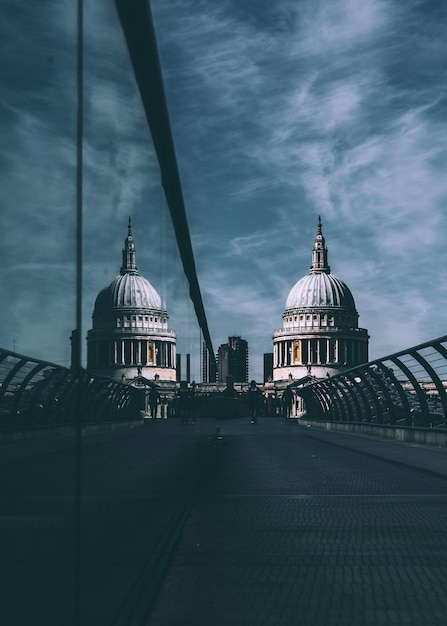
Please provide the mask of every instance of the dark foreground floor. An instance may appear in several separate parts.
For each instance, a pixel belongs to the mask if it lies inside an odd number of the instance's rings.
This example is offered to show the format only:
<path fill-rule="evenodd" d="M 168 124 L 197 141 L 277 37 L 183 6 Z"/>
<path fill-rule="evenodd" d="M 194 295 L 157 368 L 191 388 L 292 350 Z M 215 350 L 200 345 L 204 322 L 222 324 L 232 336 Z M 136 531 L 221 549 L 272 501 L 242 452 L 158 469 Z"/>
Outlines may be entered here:
<path fill-rule="evenodd" d="M 81 624 L 90 626 L 140 624 L 151 626 L 277 625 L 317 625 L 409 624 L 424 626 L 447 623 L 447 452 L 304 428 L 271 417 L 251 426 L 247 420 L 220 421 L 219 438 L 213 437 L 214 423 L 181 425 L 174 421 L 154 423 L 125 433 L 97 436 L 86 442 L 83 457 L 83 481 L 81 585 Z M 0 623 L 10 625 L 73 625 L 73 463 L 70 447 L 54 446 L 39 454 L 25 454 L 17 448 L 4 447 L 0 483 L 0 545 L 2 558 L 0 587 L 5 594 L 0 605 Z"/>

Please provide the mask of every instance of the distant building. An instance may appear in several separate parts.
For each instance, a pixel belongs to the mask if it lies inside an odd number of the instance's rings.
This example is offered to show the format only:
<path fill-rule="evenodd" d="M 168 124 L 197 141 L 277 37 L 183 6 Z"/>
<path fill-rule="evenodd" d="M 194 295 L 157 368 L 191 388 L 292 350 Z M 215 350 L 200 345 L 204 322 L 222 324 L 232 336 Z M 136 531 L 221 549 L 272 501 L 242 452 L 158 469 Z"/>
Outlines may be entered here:
<path fill-rule="evenodd" d="M 182 379 L 182 375 L 181 358 L 181 354 L 177 353 L 176 356 L 176 378 L 177 382 L 180 382 Z"/>
<path fill-rule="evenodd" d="M 135 246 L 129 217 L 128 232 L 122 253 L 122 263 L 120 274 L 104 289 L 97 295 L 92 318 L 92 329 L 87 332 L 87 369 L 96 374 L 125 382 L 129 382 L 139 377 L 176 383 L 176 333 L 168 328 L 168 314 L 164 302 L 149 281 L 139 275 L 136 264 Z"/>
<path fill-rule="evenodd" d="M 264 353 L 263 358 L 263 381 L 264 383 L 273 381 L 273 352 L 269 353 Z"/>
<path fill-rule="evenodd" d="M 202 383 L 216 383 L 216 374 L 212 375 L 212 367 L 211 363 L 210 354 L 207 347 L 205 342 L 203 342 L 202 347 L 202 358 L 201 379 Z"/>
<path fill-rule="evenodd" d="M 239 383 L 248 382 L 248 343 L 240 337 L 228 337 L 228 344 L 223 344 L 219 347 L 217 355 L 217 361 L 218 383 L 226 383 L 228 376 L 232 376 L 234 382 Z"/>
<path fill-rule="evenodd" d="M 292 288 L 288 296 L 283 317 L 283 327 L 274 332 L 273 341 L 273 382 L 297 380 L 308 376 L 319 378 L 333 375 L 357 365 L 368 361 L 368 331 L 358 327 L 358 315 L 352 294 L 346 284 L 332 274 L 328 262 L 328 252 L 322 232 L 321 220 L 319 217 L 317 233 L 312 251 L 312 263 L 309 274 L 300 279 Z"/>

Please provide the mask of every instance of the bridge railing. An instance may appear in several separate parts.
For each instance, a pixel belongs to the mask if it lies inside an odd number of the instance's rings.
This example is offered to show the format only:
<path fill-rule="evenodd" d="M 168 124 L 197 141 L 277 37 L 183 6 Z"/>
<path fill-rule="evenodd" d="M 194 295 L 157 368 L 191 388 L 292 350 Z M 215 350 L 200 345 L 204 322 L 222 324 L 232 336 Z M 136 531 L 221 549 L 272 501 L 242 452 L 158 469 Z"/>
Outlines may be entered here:
<path fill-rule="evenodd" d="M 51 426 L 74 423 L 80 415 L 82 423 L 112 422 L 131 420 L 138 416 L 138 411 L 144 404 L 142 392 L 132 387 L 107 379 L 97 377 L 84 370 L 78 372 L 52 363 L 17 354 L 0 348 L 0 429 L 21 428 L 28 428 L 40 426 Z"/>
<path fill-rule="evenodd" d="M 302 388 L 298 392 L 306 401 L 308 419 L 331 421 L 365 422 L 382 424 L 447 428 L 447 335 L 397 353 L 378 359 Z"/>

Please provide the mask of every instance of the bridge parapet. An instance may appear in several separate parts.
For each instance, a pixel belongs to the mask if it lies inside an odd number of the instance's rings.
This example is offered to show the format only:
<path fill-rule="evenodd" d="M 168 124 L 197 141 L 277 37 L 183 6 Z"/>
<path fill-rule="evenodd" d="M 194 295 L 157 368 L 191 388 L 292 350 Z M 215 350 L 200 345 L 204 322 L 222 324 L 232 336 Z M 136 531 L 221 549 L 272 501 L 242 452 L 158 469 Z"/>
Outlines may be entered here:
<path fill-rule="evenodd" d="M 97 377 L 82 369 L 77 371 L 48 362 L 0 349 L 0 429 L 22 428 L 30 428 L 38 426 L 52 426 L 73 423 L 80 414 L 82 424 L 134 420 L 138 415 L 138 410 L 145 404 L 141 391 L 130 386 L 109 379 Z"/>
<path fill-rule="evenodd" d="M 397 353 L 361 365 L 326 379 L 320 380 L 296 391 L 305 398 L 307 409 L 306 419 L 343 422 L 360 422 L 406 426 L 447 428 L 447 335 Z"/>

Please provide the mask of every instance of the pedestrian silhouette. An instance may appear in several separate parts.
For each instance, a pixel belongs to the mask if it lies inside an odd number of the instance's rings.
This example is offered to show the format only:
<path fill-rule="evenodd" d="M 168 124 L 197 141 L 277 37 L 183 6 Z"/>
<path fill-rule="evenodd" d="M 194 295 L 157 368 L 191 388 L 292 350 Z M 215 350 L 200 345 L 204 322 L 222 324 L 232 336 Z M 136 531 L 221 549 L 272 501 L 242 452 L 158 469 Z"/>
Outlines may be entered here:
<path fill-rule="evenodd" d="M 253 424 L 257 422 L 257 417 L 258 411 L 260 407 L 261 401 L 261 392 L 257 386 L 256 381 L 252 380 L 249 387 L 248 392 L 248 398 L 250 413 L 251 423 Z"/>
<path fill-rule="evenodd" d="M 284 390 L 281 402 L 282 404 L 282 414 L 285 419 L 289 419 L 291 414 L 292 405 L 293 399 L 293 394 L 289 386 Z"/>
<path fill-rule="evenodd" d="M 157 416 L 157 413 L 158 405 L 160 402 L 160 395 L 156 387 L 155 386 L 150 388 L 149 395 L 149 404 L 150 408 L 151 416 L 154 420 Z"/>

